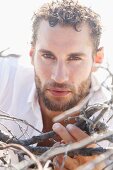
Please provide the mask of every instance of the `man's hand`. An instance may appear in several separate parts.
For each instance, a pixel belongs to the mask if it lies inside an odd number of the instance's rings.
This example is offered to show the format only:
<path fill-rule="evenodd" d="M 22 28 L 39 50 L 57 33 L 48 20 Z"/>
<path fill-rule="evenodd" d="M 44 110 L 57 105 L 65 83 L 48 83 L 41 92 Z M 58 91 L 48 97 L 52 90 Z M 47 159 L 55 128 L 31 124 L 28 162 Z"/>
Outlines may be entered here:
<path fill-rule="evenodd" d="M 55 123 L 53 126 L 53 131 L 59 135 L 64 143 L 67 144 L 74 142 L 77 142 L 83 139 L 89 137 L 87 136 L 89 135 L 84 132 L 79 128 L 71 124 L 70 124 L 65 127 L 59 123 Z M 96 157 L 97 156 L 76 156 L 73 158 L 72 158 L 68 156 L 64 157 L 64 155 L 61 155 L 56 157 L 55 156 L 54 161 L 56 165 L 55 166 L 55 170 L 59 170 L 61 168 L 62 164 L 63 166 L 62 170 L 76 170 L 76 168 L 90 161 Z M 103 168 L 103 164 L 101 167 L 101 165 L 97 167 L 96 166 L 95 170 L 101 170 Z M 97 145 L 93 144 L 88 147 L 97 147 L 95 146 Z"/>

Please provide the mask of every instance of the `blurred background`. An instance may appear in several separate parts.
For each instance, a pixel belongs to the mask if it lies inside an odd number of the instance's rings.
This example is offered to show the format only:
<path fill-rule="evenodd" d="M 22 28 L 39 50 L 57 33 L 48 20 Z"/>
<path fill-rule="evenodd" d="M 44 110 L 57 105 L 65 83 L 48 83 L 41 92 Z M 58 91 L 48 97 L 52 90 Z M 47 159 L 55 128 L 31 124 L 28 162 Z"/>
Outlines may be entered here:
<path fill-rule="evenodd" d="M 30 46 L 31 28 L 31 19 L 34 11 L 43 3 L 48 0 L 0 0 L 0 51 L 9 48 L 11 49 L 7 50 L 9 52 L 17 53 L 21 55 L 21 59 L 25 64 L 29 63 L 29 50 Z M 105 57 L 110 64 L 112 71 L 113 57 L 113 7 L 113 1 L 111 0 L 78 0 L 84 4 L 85 4 L 93 9 L 100 14 L 102 21 L 103 29 L 103 33 L 101 41 L 101 45 L 104 46 Z"/>

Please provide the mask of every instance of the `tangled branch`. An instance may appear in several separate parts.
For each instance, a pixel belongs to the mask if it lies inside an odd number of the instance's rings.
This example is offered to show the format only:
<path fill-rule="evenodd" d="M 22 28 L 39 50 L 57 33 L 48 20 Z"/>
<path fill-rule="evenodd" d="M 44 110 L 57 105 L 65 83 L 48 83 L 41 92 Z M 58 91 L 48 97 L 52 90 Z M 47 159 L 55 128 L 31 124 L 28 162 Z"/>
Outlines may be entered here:
<path fill-rule="evenodd" d="M 45 146 L 43 147 L 39 145 L 40 143 L 50 139 L 55 139 L 56 135 L 55 132 L 52 131 L 44 133 L 41 132 L 32 125 L 26 121 L 12 116 L 0 109 L 0 119 L 7 121 L 14 121 L 19 127 L 19 122 L 31 128 L 39 134 L 38 136 L 34 136 L 27 139 L 23 139 L 15 137 L 6 126 L 8 132 L 7 134 L 0 130 L 0 150 L 13 150 L 17 155 L 20 162 L 15 165 L 10 164 L 14 167 L 18 167 L 18 170 L 23 169 L 28 169 L 30 166 L 33 169 L 44 170 L 48 170 L 53 168 L 52 159 L 56 156 L 62 154 L 68 155 L 72 158 L 77 155 L 87 156 L 98 155 L 96 159 L 84 165 L 80 166 L 77 170 L 85 169 L 86 170 L 92 169 L 98 164 L 103 161 L 106 161 L 113 153 L 113 148 L 103 148 L 99 146 L 96 148 L 87 148 L 87 145 L 94 143 L 98 143 L 98 142 L 106 140 L 113 144 L 113 130 L 109 130 L 108 122 L 113 119 L 113 114 L 109 115 L 109 112 L 113 110 L 113 75 L 108 68 L 104 68 L 108 73 L 108 75 L 101 85 L 105 87 L 111 93 L 111 98 L 107 101 L 103 103 L 98 103 L 94 105 L 87 105 L 87 103 L 94 93 L 92 90 L 89 95 L 77 106 L 71 109 L 64 112 L 60 115 L 54 118 L 53 122 L 57 122 L 63 120 L 68 122 L 70 119 L 74 119 L 75 121 L 74 125 L 78 127 L 91 136 L 76 143 L 68 144 L 63 144 L 59 146 L 54 145 L 47 147 Z M 0 157 L 0 161 L 2 162 L 2 166 L 9 166 L 9 164 L 5 157 Z M 111 78 L 111 84 L 106 86 L 106 81 Z M 102 117 L 108 116 L 107 122 L 102 121 Z M 113 160 L 112 162 L 109 167 L 113 167 Z M 4 52 L 3 50 L 0 54 L 1 57 L 3 57 L 2 53 Z M 26 159 L 26 154 L 29 158 L 29 160 Z M 94 115 L 99 112 L 96 116 Z M 80 114 L 78 115 L 78 111 Z"/>

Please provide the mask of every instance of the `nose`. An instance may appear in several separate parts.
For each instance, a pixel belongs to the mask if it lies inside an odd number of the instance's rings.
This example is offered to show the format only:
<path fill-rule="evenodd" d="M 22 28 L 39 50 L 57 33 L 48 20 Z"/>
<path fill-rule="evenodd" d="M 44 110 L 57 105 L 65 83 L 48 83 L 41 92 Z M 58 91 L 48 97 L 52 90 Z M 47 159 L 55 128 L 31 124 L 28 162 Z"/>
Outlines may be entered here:
<path fill-rule="evenodd" d="M 54 68 L 53 71 L 51 78 L 53 80 L 56 82 L 61 84 L 67 81 L 68 81 L 68 73 L 65 63 L 61 62 L 58 62 Z"/>

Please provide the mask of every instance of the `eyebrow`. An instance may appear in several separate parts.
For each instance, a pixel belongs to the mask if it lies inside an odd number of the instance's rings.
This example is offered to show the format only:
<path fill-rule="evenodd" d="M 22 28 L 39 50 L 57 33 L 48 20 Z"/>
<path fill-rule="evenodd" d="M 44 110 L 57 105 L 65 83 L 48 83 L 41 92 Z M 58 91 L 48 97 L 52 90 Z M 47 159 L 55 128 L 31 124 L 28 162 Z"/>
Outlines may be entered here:
<path fill-rule="evenodd" d="M 66 56 L 85 56 L 85 53 L 81 52 L 74 52 L 76 53 L 71 53 Z M 44 49 L 39 49 L 38 53 L 39 52 L 44 53 L 49 53 L 55 56 L 56 55 L 52 52 L 48 50 Z"/>
<path fill-rule="evenodd" d="M 67 55 L 69 56 L 85 56 L 85 53 L 81 52 L 74 52 L 76 53 L 71 53 Z"/>
<path fill-rule="evenodd" d="M 44 49 L 39 49 L 38 52 L 45 53 L 50 53 L 55 56 L 56 55 L 52 52 L 48 50 Z"/>

